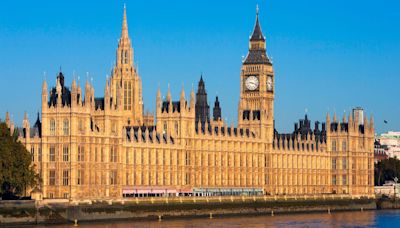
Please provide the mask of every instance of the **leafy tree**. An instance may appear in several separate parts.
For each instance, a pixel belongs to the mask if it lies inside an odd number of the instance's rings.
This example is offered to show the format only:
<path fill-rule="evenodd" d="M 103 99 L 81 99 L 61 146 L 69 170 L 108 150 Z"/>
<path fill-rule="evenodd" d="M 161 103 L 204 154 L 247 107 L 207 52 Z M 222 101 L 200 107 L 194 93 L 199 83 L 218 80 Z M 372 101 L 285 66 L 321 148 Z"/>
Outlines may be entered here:
<path fill-rule="evenodd" d="M 387 181 L 393 181 L 395 177 L 396 177 L 400 179 L 400 161 L 396 158 L 390 158 L 382 160 L 375 164 L 375 185 L 382 185 Z"/>
<path fill-rule="evenodd" d="M 26 149 L 24 145 L 17 141 L 16 132 L 12 135 L 10 134 L 10 130 L 4 122 L 0 122 L 0 193 L 3 197 L 8 196 L 22 195 L 26 190 L 26 189 L 31 187 L 35 187 L 39 180 L 38 175 L 34 172 L 34 167 L 31 163 L 31 155 Z"/>

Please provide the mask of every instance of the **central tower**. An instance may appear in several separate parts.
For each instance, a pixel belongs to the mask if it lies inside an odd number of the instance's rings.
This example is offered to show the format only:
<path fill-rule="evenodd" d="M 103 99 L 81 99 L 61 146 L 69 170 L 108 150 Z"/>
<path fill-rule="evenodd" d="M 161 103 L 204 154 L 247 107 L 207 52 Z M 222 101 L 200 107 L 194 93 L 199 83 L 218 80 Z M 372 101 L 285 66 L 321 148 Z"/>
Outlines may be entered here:
<path fill-rule="evenodd" d="M 121 35 L 116 53 L 116 64 L 112 72 L 111 83 L 111 93 L 113 100 L 113 104 L 118 107 L 125 124 L 136 125 L 143 125 L 143 113 L 142 90 L 142 85 L 140 77 L 134 65 L 134 60 L 133 58 L 134 54 L 130 38 L 129 38 L 126 12 L 126 8 L 124 5 L 124 9 Z"/>
<path fill-rule="evenodd" d="M 274 73 L 272 64 L 266 52 L 266 41 L 261 30 L 259 19 L 258 7 L 257 6 L 256 19 L 254 29 L 250 39 L 248 54 L 242 64 L 240 78 L 240 95 L 238 119 L 238 124 L 240 128 L 246 128 L 251 130 L 258 137 L 262 138 L 271 143 L 273 139 L 274 123 Z"/>

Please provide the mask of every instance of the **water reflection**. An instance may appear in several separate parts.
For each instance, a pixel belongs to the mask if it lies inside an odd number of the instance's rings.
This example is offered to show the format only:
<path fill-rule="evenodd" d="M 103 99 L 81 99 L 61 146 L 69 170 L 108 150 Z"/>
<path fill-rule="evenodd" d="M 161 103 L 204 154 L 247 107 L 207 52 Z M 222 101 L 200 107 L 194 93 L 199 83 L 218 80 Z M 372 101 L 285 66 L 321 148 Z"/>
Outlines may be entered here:
<path fill-rule="evenodd" d="M 199 227 L 216 228 L 226 228 L 247 227 L 251 228 L 272 227 L 344 227 L 378 227 L 397 226 L 394 224 L 400 224 L 400 211 L 366 211 L 362 212 L 332 212 L 332 214 L 321 214 L 323 213 L 307 214 L 277 215 L 273 217 L 269 216 L 252 216 L 230 217 L 219 217 L 217 216 L 212 219 L 205 218 L 183 219 L 167 219 L 160 222 L 156 221 L 135 221 L 113 222 L 108 222 L 85 224 L 81 223 L 78 227 L 91 228 L 98 228 L 102 227 L 111 228 L 140 227 L 147 227 L 184 228 L 188 227 L 195 228 Z M 57 228 L 71 227 L 71 225 L 56 225 Z M 47 226 L 35 226 L 38 227 L 49 227 Z"/>

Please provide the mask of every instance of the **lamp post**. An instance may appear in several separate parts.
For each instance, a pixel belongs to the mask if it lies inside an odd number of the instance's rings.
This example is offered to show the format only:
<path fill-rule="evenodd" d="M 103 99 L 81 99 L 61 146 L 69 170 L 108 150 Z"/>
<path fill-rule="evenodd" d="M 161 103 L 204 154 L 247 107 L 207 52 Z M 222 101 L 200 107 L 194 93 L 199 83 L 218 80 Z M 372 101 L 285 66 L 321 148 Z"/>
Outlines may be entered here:
<path fill-rule="evenodd" d="M 395 208 L 396 206 L 396 187 L 398 180 L 398 179 L 396 176 L 394 179 L 395 184 L 394 182 L 394 198 Z"/>

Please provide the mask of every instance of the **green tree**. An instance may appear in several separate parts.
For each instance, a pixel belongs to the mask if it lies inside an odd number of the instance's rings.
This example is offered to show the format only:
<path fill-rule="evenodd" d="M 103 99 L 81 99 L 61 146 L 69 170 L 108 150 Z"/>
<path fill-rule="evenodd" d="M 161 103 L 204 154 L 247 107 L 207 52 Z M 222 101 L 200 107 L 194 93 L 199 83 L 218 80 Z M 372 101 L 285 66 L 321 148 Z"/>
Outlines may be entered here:
<path fill-rule="evenodd" d="M 382 160 L 375 164 L 375 185 L 382 185 L 387 181 L 393 181 L 395 177 L 396 177 L 400 178 L 400 161 L 396 158 L 390 158 Z"/>
<path fill-rule="evenodd" d="M 28 188 L 36 186 L 39 180 L 38 175 L 34 172 L 34 167 L 31 162 L 31 155 L 26 149 L 24 145 L 17 141 L 16 133 L 10 134 L 10 130 L 4 122 L 0 122 L 0 190 L 0 194 L 4 196 L 5 195 L 22 195 Z"/>

